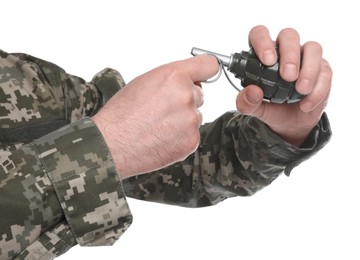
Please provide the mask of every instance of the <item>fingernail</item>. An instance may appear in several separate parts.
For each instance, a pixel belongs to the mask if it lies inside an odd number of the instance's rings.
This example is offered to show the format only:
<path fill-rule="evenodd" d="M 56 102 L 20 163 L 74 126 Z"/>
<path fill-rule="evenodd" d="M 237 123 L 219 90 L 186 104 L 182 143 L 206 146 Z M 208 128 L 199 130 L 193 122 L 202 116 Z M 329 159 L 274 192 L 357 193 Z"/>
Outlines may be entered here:
<path fill-rule="evenodd" d="M 291 63 L 287 63 L 284 68 L 283 75 L 284 79 L 292 81 L 296 79 L 297 75 L 297 69 L 296 65 Z"/>
<path fill-rule="evenodd" d="M 258 92 L 251 91 L 247 91 L 246 94 L 246 98 L 248 102 L 252 104 L 256 104 L 260 102 L 261 99 L 262 101 L 262 96 L 257 93 Z"/>
<path fill-rule="evenodd" d="M 276 61 L 276 57 L 274 53 L 271 49 L 265 49 L 262 54 L 262 58 L 263 62 L 267 65 L 271 65 L 275 63 Z"/>

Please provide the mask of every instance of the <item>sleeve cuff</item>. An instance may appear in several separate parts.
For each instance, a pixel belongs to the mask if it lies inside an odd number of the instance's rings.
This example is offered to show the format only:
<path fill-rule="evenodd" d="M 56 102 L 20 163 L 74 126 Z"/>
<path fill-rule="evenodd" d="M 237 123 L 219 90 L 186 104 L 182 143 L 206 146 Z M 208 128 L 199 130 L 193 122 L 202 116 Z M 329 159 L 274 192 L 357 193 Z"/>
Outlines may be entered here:
<path fill-rule="evenodd" d="M 103 105 L 109 101 L 113 95 L 114 95 L 125 86 L 125 82 L 123 78 L 119 72 L 110 68 L 106 68 L 98 73 L 93 77 L 92 81 L 95 85 L 101 94 L 102 98 L 102 103 Z"/>
<path fill-rule="evenodd" d="M 330 139 L 332 134 L 329 121 L 325 112 L 322 117 L 302 146 L 300 147 L 295 146 L 286 142 L 273 132 L 272 132 L 268 126 L 256 118 L 251 117 L 247 117 L 246 131 L 244 131 L 246 138 L 255 151 L 262 151 L 262 156 L 258 157 L 259 156 L 253 156 L 254 161 L 261 160 L 261 163 L 256 163 L 256 165 L 264 165 L 264 167 L 270 167 L 270 165 L 274 165 L 283 169 L 285 174 L 289 176 L 293 168 L 297 166 L 314 155 L 326 145 Z"/>
<path fill-rule="evenodd" d="M 123 188 L 108 148 L 96 126 L 90 118 L 84 118 L 41 138 L 33 143 L 37 150 L 40 158 L 53 185 L 62 209 L 73 234 L 80 246 L 112 245 L 126 230 L 132 222 L 132 215 L 128 206 Z"/>
<path fill-rule="evenodd" d="M 307 139 L 302 146 L 298 148 L 301 153 L 302 151 L 302 156 L 295 160 L 291 163 L 285 168 L 285 173 L 288 177 L 292 169 L 294 168 L 304 161 L 308 159 L 314 155 L 322 149 L 331 139 L 332 133 L 329 120 L 326 113 L 323 114 L 319 122 L 315 127 Z"/>

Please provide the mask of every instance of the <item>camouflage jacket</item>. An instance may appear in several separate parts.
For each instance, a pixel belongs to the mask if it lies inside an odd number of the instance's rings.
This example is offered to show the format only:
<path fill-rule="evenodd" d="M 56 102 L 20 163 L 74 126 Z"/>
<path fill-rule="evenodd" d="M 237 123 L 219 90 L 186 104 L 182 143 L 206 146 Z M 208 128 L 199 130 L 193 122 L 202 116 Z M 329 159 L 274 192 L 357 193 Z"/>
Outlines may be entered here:
<path fill-rule="evenodd" d="M 238 196 L 248 196 L 267 186 L 283 172 L 288 175 L 294 167 L 315 154 L 329 141 L 332 133 L 325 113 L 302 148 L 295 147 L 283 141 L 259 120 L 233 112 L 227 112 L 216 120 L 201 127 L 201 143 L 197 151 L 183 161 L 158 171 L 120 181 L 107 146 L 91 118 L 114 93 L 122 88 L 125 84 L 120 74 L 113 69 L 104 69 L 89 82 L 67 73 L 56 65 L 29 55 L 18 53 L 10 54 L 0 50 L 0 228 L 0 259 L 52 259 L 64 253 L 77 244 L 82 246 L 111 245 L 126 231 L 132 221 L 132 216 L 125 196 L 145 200 L 190 207 L 199 207 L 213 205 L 227 198 Z"/>

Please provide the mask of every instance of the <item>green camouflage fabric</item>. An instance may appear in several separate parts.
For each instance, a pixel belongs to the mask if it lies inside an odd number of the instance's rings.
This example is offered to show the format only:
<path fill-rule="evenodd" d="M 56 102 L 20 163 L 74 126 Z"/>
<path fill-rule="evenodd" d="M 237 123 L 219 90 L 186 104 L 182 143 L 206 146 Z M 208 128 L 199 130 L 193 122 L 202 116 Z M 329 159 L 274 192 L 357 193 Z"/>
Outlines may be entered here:
<path fill-rule="evenodd" d="M 189 207 L 200 207 L 212 205 L 231 197 L 238 196 L 250 196 L 270 184 L 283 172 L 288 176 L 294 167 L 315 154 L 329 141 L 331 134 L 329 122 L 325 113 L 307 140 L 300 149 L 285 142 L 258 119 L 242 115 L 237 112 L 228 112 L 213 122 L 201 126 L 201 142 L 198 150 L 183 161 L 152 173 L 132 177 L 123 182 L 127 196 L 139 199 Z"/>
<path fill-rule="evenodd" d="M 131 224 L 132 217 L 124 195 L 123 189 L 110 154 L 100 133 L 90 118 L 109 98 L 125 84 L 120 74 L 114 70 L 106 69 L 97 74 L 89 84 L 79 77 L 71 76 L 54 64 L 23 54 L 10 54 L 0 51 L 0 215 L 0 259 L 52 259 L 68 250 L 75 245 L 112 245 Z"/>
<path fill-rule="evenodd" d="M 125 197 L 189 207 L 200 207 L 213 205 L 225 199 L 236 196 L 250 196 L 268 185 L 284 172 L 289 175 L 292 169 L 318 152 L 330 140 L 331 134 L 329 122 L 325 113 L 303 146 L 298 148 L 283 141 L 259 120 L 233 112 L 226 113 L 216 120 L 201 127 L 201 143 L 198 149 L 185 160 L 158 171 L 120 181 L 106 144 L 91 118 L 113 94 L 125 85 L 121 76 L 116 70 L 106 69 L 96 75 L 90 83 L 68 73 L 54 64 L 25 54 L 9 54 L 0 50 L 0 249 L 0 259 L 53 259 L 78 244 L 82 246 L 112 245 L 131 224 L 132 216 Z"/>

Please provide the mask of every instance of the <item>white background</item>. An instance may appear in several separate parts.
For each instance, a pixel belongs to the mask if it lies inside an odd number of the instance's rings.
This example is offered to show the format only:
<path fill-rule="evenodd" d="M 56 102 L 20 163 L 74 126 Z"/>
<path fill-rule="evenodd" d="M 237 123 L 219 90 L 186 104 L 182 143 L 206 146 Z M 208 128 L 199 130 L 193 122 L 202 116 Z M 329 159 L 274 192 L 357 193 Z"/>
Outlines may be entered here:
<path fill-rule="evenodd" d="M 56 63 L 69 73 L 80 76 L 89 81 L 95 73 L 108 66 L 119 70 L 127 81 L 161 64 L 190 57 L 190 50 L 194 46 L 226 54 L 248 50 L 247 37 L 249 30 L 257 24 L 266 24 L 274 38 L 280 30 L 286 27 L 293 27 L 300 33 L 302 43 L 311 40 L 321 42 L 325 56 L 331 63 L 334 73 L 332 94 L 327 109 L 333 132 L 333 137 L 330 143 L 314 157 L 293 170 L 290 178 L 282 176 L 270 186 L 251 197 L 230 199 L 213 207 L 198 209 L 188 209 L 128 199 L 134 218 L 133 224 L 113 247 L 83 248 L 76 246 L 59 259 L 67 259 L 245 259 L 249 260 L 270 259 L 284 260 L 295 259 L 307 260 L 332 259 L 360 260 L 360 214 L 358 210 L 360 201 L 358 156 L 359 152 L 358 116 L 359 80 L 359 44 L 358 35 L 359 13 L 354 1 L 293 1 L 285 0 L 235 1 L 227 0 L 187 1 L 151 0 L 107 1 L 25 1 L 10 0 L 1 2 L 1 43 L 0 48 L 8 52 L 24 52 Z M 230 109 L 234 109 L 236 93 L 223 76 L 217 83 L 204 85 L 205 101 L 203 112 L 205 121 L 210 121 Z"/>

